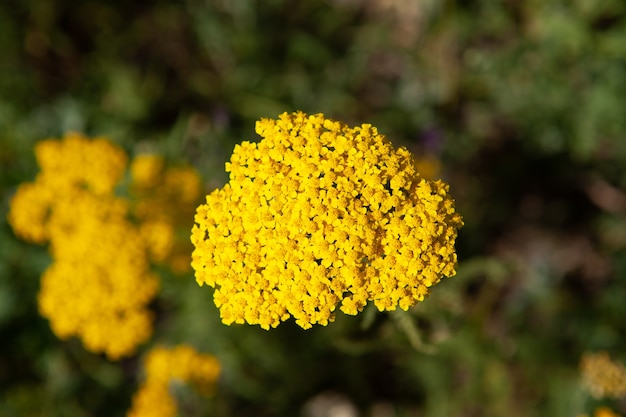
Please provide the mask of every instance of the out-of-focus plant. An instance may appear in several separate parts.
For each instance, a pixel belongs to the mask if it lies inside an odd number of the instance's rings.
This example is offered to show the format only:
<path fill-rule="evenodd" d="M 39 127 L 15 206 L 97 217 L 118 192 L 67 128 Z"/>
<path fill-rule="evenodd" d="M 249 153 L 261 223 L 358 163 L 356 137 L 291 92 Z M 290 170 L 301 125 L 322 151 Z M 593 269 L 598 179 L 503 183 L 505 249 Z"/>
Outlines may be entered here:
<path fill-rule="evenodd" d="M 115 187 L 121 183 L 127 167 L 127 156 L 123 150 L 104 138 L 91 139 L 71 132 L 60 140 L 51 139 L 39 142 L 35 149 L 40 170 L 34 182 L 21 185 L 13 197 L 8 219 L 16 234 L 34 243 L 48 243 L 53 262 L 43 275 L 38 299 L 40 313 L 48 319 L 55 334 L 63 340 L 77 335 L 90 351 L 103 352 L 113 360 L 133 354 L 138 344 L 145 342 L 152 334 L 152 315 L 147 306 L 158 291 L 159 279 L 150 269 L 150 254 L 155 261 L 165 261 L 172 251 L 175 240 L 176 208 L 193 207 L 199 195 L 199 178 L 193 169 L 183 168 L 167 171 L 161 167 L 171 181 L 150 184 L 148 175 L 137 167 L 145 157 L 134 163 L 130 186 L 136 192 L 132 200 L 114 195 Z M 166 203 L 155 206 L 154 196 L 146 202 L 148 191 L 164 194 Z M 159 213 L 158 218 L 147 210 L 146 203 Z M 171 198 L 177 193 L 183 194 L 173 206 Z M 153 232 L 155 219 L 159 221 L 159 233 Z"/>
<path fill-rule="evenodd" d="M 198 353 L 193 347 L 186 345 L 178 345 L 170 349 L 160 346 L 156 346 L 149 351 L 144 359 L 145 379 L 138 391 L 134 396 L 132 407 L 127 413 L 127 417 L 146 417 L 150 416 L 173 417 L 179 415 L 178 410 L 179 406 L 176 399 L 173 395 L 174 385 L 179 384 L 193 385 L 204 397 L 211 396 L 220 373 L 220 365 L 217 359 L 211 355 Z M 189 404 L 185 406 L 186 413 L 194 413 L 198 411 L 189 410 Z"/>

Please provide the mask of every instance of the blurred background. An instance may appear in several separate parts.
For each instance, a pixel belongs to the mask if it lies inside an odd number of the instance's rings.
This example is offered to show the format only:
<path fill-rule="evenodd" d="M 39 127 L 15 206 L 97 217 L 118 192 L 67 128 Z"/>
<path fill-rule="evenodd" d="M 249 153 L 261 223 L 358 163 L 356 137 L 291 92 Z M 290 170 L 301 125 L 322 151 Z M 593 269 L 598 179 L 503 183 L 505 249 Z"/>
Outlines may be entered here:
<path fill-rule="evenodd" d="M 447 181 L 465 222 L 458 238 L 459 274 L 438 284 L 429 299 L 404 314 L 385 314 L 369 309 L 354 318 L 339 314 L 335 324 L 304 331 L 290 321 L 269 332 L 253 326 L 221 326 L 209 288 L 198 288 L 193 278 L 162 277 L 162 291 L 153 306 L 158 316 L 152 343 L 188 343 L 219 358 L 224 370 L 215 394 L 200 408 L 182 410 L 180 415 L 353 417 L 358 416 L 575 416 L 606 404 L 625 415 L 626 401 L 592 398 L 581 384 L 580 359 L 584 353 L 605 350 L 619 362 L 626 362 L 626 6 L 622 0 L 360 0 L 202 0 L 131 2 L 116 0 L 53 1 L 5 0 L 0 3 L 0 283 L 0 416 L 123 416 L 141 379 L 141 352 L 118 363 L 86 351 L 78 340 L 59 341 L 36 309 L 39 277 L 50 261 L 46 248 L 27 244 L 15 237 L 6 220 L 10 199 L 19 183 L 32 181 L 38 170 L 32 148 L 37 141 L 73 130 L 93 136 L 105 135 L 132 155 L 146 149 L 197 167 L 209 191 L 228 181 L 223 167 L 236 143 L 256 138 L 254 120 L 297 110 L 324 114 L 352 125 L 371 122 L 396 145 L 411 149 L 425 175 Z"/>

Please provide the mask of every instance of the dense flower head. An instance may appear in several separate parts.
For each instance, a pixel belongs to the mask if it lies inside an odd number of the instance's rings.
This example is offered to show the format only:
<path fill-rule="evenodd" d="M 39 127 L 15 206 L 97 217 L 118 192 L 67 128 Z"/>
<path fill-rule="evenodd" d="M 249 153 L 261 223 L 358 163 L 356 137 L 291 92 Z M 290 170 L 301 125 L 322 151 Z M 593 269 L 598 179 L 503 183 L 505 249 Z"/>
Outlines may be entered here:
<path fill-rule="evenodd" d="M 195 171 L 187 167 L 166 168 L 164 161 L 144 163 L 145 157 L 136 157 L 131 166 L 132 198 L 115 196 L 114 190 L 121 185 L 128 166 L 128 158 L 121 148 L 103 138 L 90 139 L 77 133 L 70 133 L 60 140 L 52 139 L 40 141 L 34 149 L 41 169 L 34 182 L 20 185 L 12 199 L 8 219 L 16 235 L 32 242 L 47 243 L 54 262 L 43 274 L 38 299 L 40 314 L 49 319 L 52 330 L 59 338 L 80 337 L 87 349 L 116 359 L 133 353 L 139 344 L 146 341 L 152 335 L 152 315 L 148 306 L 160 287 L 158 278 L 151 270 L 150 260 L 173 262 L 176 229 L 179 225 L 177 208 L 186 207 L 188 212 L 181 215 L 191 217 L 200 189 L 200 179 Z"/>
<path fill-rule="evenodd" d="M 206 203 L 197 208 L 191 239 L 195 247 L 191 261 L 198 283 L 215 287 L 214 298 L 223 322 L 258 324 L 267 330 L 292 316 L 303 329 L 332 321 L 337 307 L 346 314 L 357 314 L 370 300 L 381 310 L 407 309 L 425 298 L 442 277 L 455 275 L 456 257 L 454 244 L 462 219 L 455 209 L 446 184 L 440 181 L 428 181 L 421 177 L 410 153 L 404 148 L 395 149 L 386 138 L 369 124 L 351 127 L 318 114 L 311 116 L 298 112 L 256 122 L 256 131 L 263 138 L 259 143 L 244 142 L 236 146 L 226 168 L 230 176 L 230 183 L 206 196 Z"/>
<path fill-rule="evenodd" d="M 617 398 L 626 397 L 626 367 L 622 364 L 612 360 L 607 352 L 603 351 L 595 353 L 587 353 L 582 357 L 580 365 L 583 378 L 585 384 L 593 396 L 597 398 L 607 397 L 612 398 Z"/>
<path fill-rule="evenodd" d="M 220 363 L 214 356 L 200 353 L 192 347 L 187 345 L 179 345 L 172 348 L 157 346 L 150 351 L 144 360 L 146 379 L 133 398 L 132 409 L 128 412 L 127 417 L 176 417 L 178 408 L 175 399 L 171 394 L 170 385 L 174 383 L 185 384 L 192 384 L 203 395 L 208 395 L 212 393 L 221 371 Z"/>

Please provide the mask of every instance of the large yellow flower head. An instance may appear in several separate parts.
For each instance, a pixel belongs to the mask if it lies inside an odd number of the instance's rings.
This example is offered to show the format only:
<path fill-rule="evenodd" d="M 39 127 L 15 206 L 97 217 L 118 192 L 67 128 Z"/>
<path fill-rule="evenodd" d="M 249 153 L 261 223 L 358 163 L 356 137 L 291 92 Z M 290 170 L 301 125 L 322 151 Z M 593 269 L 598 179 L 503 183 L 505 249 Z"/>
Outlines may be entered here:
<path fill-rule="evenodd" d="M 303 329 L 332 321 L 337 307 L 346 314 L 357 314 L 369 301 L 373 301 L 379 310 L 407 309 L 427 297 L 431 287 L 443 277 L 455 275 L 456 257 L 454 243 L 462 221 L 448 193 L 448 186 L 440 181 L 427 181 L 420 176 L 410 153 L 404 148 L 395 149 L 378 130 L 367 123 L 353 128 L 326 118 L 321 114 L 311 116 L 299 112 L 257 122 L 256 131 L 263 139 L 258 143 L 245 142 L 236 146 L 226 169 L 230 174 L 230 183 L 206 196 L 206 203 L 198 207 L 191 238 L 195 248 L 191 259 L 198 283 L 215 287 L 214 300 L 225 324 L 248 322 L 268 329 L 293 316 Z"/>

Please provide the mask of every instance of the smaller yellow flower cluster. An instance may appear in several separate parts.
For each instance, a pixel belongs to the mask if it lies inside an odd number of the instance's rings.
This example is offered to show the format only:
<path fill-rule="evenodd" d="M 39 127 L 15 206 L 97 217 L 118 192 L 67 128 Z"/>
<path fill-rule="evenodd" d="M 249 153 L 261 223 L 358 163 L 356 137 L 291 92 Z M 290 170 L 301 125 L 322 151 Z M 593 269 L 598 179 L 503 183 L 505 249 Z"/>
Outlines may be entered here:
<path fill-rule="evenodd" d="M 151 350 L 145 360 L 146 379 L 133 398 L 131 410 L 127 413 L 127 417 L 173 417 L 177 415 L 177 402 L 170 392 L 170 385 L 174 383 L 193 384 L 201 394 L 207 396 L 211 394 L 219 377 L 221 368 L 217 359 L 211 355 L 198 353 L 193 347 L 185 345 L 179 345 L 171 349 L 156 347 Z"/>
<path fill-rule="evenodd" d="M 268 329 L 293 316 L 303 329 L 333 321 L 336 307 L 347 314 L 355 315 L 371 300 L 379 310 L 407 309 L 425 298 L 442 277 L 455 275 L 456 257 L 454 243 L 462 221 L 448 193 L 447 183 L 422 179 L 410 153 L 404 148 L 395 149 L 377 129 L 367 124 L 352 128 L 319 114 L 311 116 L 298 112 L 279 116 L 279 120 L 265 119 L 257 122 L 256 131 L 263 139 L 258 143 L 245 142 L 236 146 L 226 169 L 231 174 L 229 183 L 207 196 L 205 204 L 198 207 L 191 238 L 195 248 L 191 259 L 198 283 L 215 287 L 214 300 L 225 324 L 248 322 Z"/>
<path fill-rule="evenodd" d="M 128 220 L 128 202 L 113 195 L 114 189 L 124 176 L 128 158 L 122 149 L 103 138 L 91 140 L 79 134 L 70 133 L 61 140 L 44 140 L 35 145 L 35 153 L 41 169 L 34 182 L 21 185 L 12 199 L 8 218 L 17 236 L 38 243 L 50 242 L 49 248 L 54 261 L 42 276 L 38 300 L 40 313 L 49 320 L 53 331 L 61 340 L 78 335 L 88 350 L 104 353 L 113 360 L 132 353 L 138 344 L 148 339 L 152 333 L 151 314 L 146 306 L 157 292 L 159 283 L 157 277 L 150 272 L 144 243 L 135 226 Z"/>
<path fill-rule="evenodd" d="M 138 156 L 131 163 L 130 199 L 115 196 L 114 189 L 122 183 L 128 164 L 125 151 L 103 138 L 89 139 L 79 134 L 69 133 L 61 140 L 44 140 L 35 145 L 35 153 L 41 169 L 34 182 L 22 184 L 12 199 L 8 219 L 17 236 L 35 243 L 48 243 L 54 262 L 43 274 L 38 300 L 41 314 L 48 319 L 55 334 L 63 339 L 76 335 L 81 338 L 86 348 L 95 352 L 105 352 L 112 360 L 133 353 L 137 345 L 148 339 L 152 333 L 151 314 L 147 306 L 158 290 L 158 277 L 151 273 L 149 259 L 168 263 L 178 271 L 190 266 L 189 249 L 176 246 L 175 232 L 185 220 L 189 223 L 201 189 L 200 179 L 196 171 L 187 167 L 166 168 L 162 158 L 155 156 Z M 185 235 L 180 241 L 190 246 Z"/>
<path fill-rule="evenodd" d="M 176 230 L 190 228 L 193 214 L 201 196 L 202 184 L 199 175 L 195 169 L 189 166 L 167 167 L 162 156 L 149 154 L 136 156 L 131 163 L 130 171 L 131 175 L 130 191 L 134 202 L 133 213 L 140 224 L 140 232 L 143 239 L 148 244 L 152 260 L 159 263 L 167 263 L 174 272 L 181 273 L 188 272 L 191 268 L 190 261 L 190 255 L 192 248 L 188 239 L 177 239 Z"/>
<path fill-rule="evenodd" d="M 619 398 L 626 397 L 626 367 L 622 364 L 612 360 L 607 352 L 602 351 L 597 353 L 587 353 L 582 357 L 580 365 L 584 382 L 593 396 L 597 398 L 607 397 L 610 398 Z"/>

